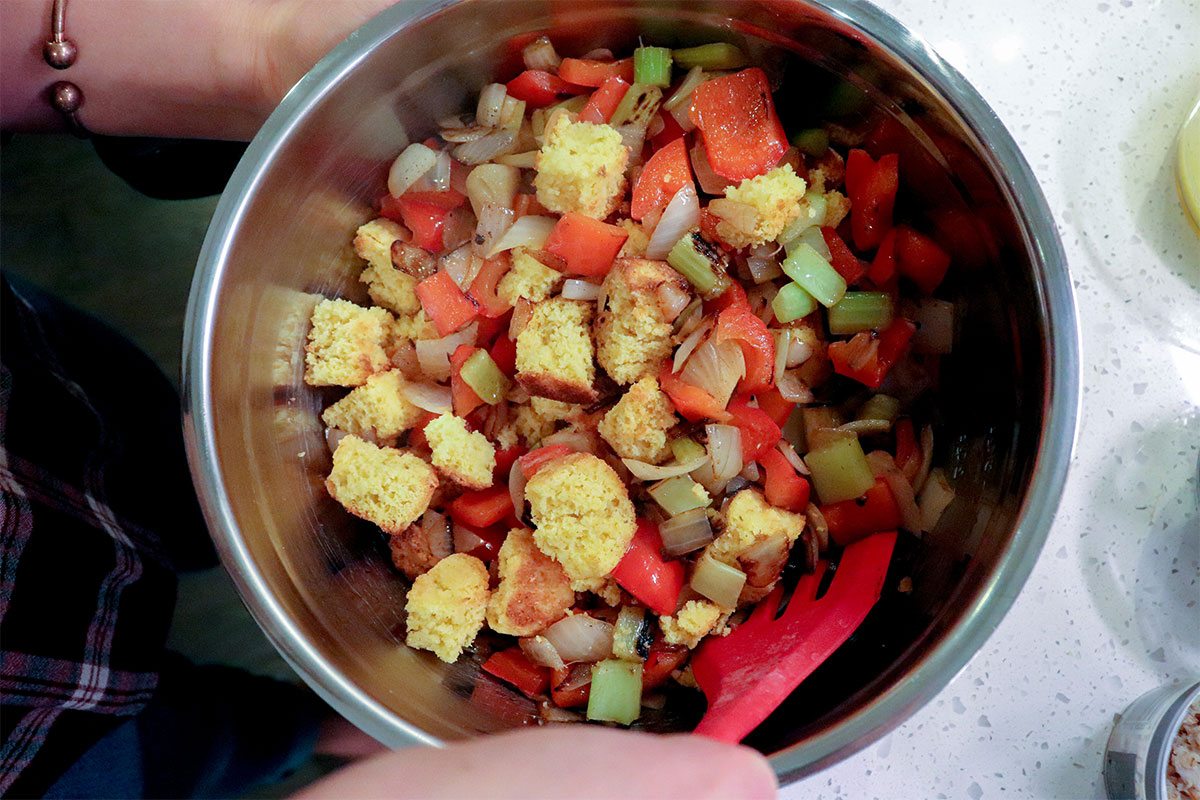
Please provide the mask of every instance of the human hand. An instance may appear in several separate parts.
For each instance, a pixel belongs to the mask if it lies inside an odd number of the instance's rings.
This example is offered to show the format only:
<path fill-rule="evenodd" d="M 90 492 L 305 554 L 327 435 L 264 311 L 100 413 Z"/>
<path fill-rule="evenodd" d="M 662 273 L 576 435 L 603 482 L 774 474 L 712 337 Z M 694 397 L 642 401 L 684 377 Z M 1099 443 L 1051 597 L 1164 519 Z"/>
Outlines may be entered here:
<path fill-rule="evenodd" d="M 724 744 L 694 735 L 658 735 L 584 726 L 555 726 L 478 738 L 437 749 L 415 747 L 395 751 L 353 764 L 304 789 L 295 798 L 420 798 L 424 800 L 483 798 L 490 800 L 533 800 L 554 798 L 630 800 L 636 798 L 695 800 L 742 798 L 746 800 L 767 800 L 776 796 L 777 782 L 765 758 L 749 748 Z"/>

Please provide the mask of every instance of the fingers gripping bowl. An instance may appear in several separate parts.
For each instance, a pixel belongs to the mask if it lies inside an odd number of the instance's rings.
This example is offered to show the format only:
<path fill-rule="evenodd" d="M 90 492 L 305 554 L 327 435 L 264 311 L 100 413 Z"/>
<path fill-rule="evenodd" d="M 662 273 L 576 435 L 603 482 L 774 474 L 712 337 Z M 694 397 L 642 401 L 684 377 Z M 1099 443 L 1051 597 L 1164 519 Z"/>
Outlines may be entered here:
<path fill-rule="evenodd" d="M 585 53 L 598 46 L 629 53 L 640 37 L 666 47 L 730 40 L 784 79 L 774 98 L 782 116 L 814 114 L 848 128 L 884 131 L 901 160 L 902 183 L 955 260 L 940 293 L 958 307 L 954 354 L 943 359 L 939 387 L 929 412 L 938 429 L 938 461 L 954 476 L 957 497 L 934 530 L 896 556 L 890 592 L 854 636 L 746 740 L 769 755 L 779 775 L 790 779 L 835 761 L 884 734 L 936 693 L 975 652 L 1011 604 L 1044 542 L 1069 459 L 1078 393 L 1075 319 L 1065 263 L 1043 198 L 1009 136 L 974 90 L 892 20 L 865 3 L 410 2 L 376 18 L 320 63 L 291 93 L 259 134 L 227 188 L 205 243 L 191 298 L 185 354 L 188 435 L 195 478 L 224 562 L 258 622 L 309 683 L 358 725 L 389 744 L 432 743 L 507 728 L 523 716 L 519 702 L 472 702 L 478 662 L 443 663 L 403 646 L 405 581 L 392 567 L 384 542 L 346 515 L 324 489 L 330 463 L 319 414 L 336 396 L 303 383 L 303 345 L 311 293 L 365 302 L 351 232 L 370 217 L 398 147 L 436 132 L 436 120 L 469 109 L 480 86 L 517 74 L 525 33 L 548 31 L 562 52 Z M 652 728 L 687 728 L 695 714 L 656 716 Z M 913 592 L 897 594 L 898 578 L 912 577 Z"/>

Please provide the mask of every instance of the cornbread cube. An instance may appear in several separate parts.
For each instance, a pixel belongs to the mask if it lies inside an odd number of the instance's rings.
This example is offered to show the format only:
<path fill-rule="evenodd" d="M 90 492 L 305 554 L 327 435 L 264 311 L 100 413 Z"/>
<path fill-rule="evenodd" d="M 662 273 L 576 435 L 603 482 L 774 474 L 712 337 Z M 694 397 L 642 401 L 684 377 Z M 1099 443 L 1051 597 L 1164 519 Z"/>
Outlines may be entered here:
<path fill-rule="evenodd" d="M 689 600 L 673 615 L 659 618 L 659 623 L 664 639 L 668 644 L 685 645 L 690 649 L 695 648 L 704 637 L 714 630 L 725 611 L 719 606 L 707 600 Z"/>
<path fill-rule="evenodd" d="M 418 456 L 389 448 L 380 448 L 352 434 L 341 440 L 334 454 L 332 470 L 326 481 L 326 487 L 332 497 L 354 515 L 372 522 L 388 533 L 399 533 L 424 513 L 438 484 L 434 470 Z"/>
<path fill-rule="evenodd" d="M 671 402 L 660 389 L 656 378 L 647 376 L 638 380 L 605 415 L 598 426 L 598 432 L 619 456 L 658 464 L 665 460 L 670 452 L 666 434 L 677 422 Z"/>
<path fill-rule="evenodd" d="M 671 339 L 672 325 L 665 320 L 656 292 L 660 285 L 669 284 L 685 292 L 691 292 L 686 279 L 664 262 L 641 259 L 618 259 L 606 280 L 608 298 L 607 308 L 600 313 L 595 326 L 598 362 L 613 380 L 621 384 L 631 384 L 646 375 L 656 375 L 673 348 Z"/>
<path fill-rule="evenodd" d="M 788 512 L 768 504 L 761 493 L 754 489 L 744 489 L 736 494 L 730 502 L 725 512 L 726 522 L 725 529 L 706 549 L 706 553 L 720 562 L 737 567 L 737 558 L 748 548 L 774 537 L 782 537 L 789 545 L 798 538 L 807 522 L 804 514 Z"/>
<path fill-rule="evenodd" d="M 529 636 L 539 632 L 566 615 L 568 609 L 574 604 L 575 594 L 561 565 L 538 549 L 529 530 L 513 529 L 507 536 L 499 551 L 498 560 L 499 583 L 488 604 L 487 613 L 488 624 L 495 632 L 516 636 Z"/>
<path fill-rule="evenodd" d="M 409 402 L 401 392 L 406 381 L 398 369 L 370 376 L 364 385 L 354 389 L 342 399 L 325 409 L 321 417 L 327 427 L 335 428 L 385 446 L 393 446 L 399 434 L 417 425 L 423 417 L 423 411 Z"/>
<path fill-rule="evenodd" d="M 546 265 L 526 252 L 523 251 L 514 255 L 511 269 L 506 273 L 497 286 L 497 296 L 507 305 L 514 305 L 518 299 L 524 298 L 534 302 L 539 302 L 547 298 L 561 284 L 565 277 L 562 273 Z"/>
<path fill-rule="evenodd" d="M 618 254 L 618 258 L 639 258 L 644 256 L 650 238 L 645 232 L 641 224 L 631 219 L 622 219 L 619 224 L 629 235 Z"/>
<path fill-rule="evenodd" d="M 415 579 L 407 595 L 407 643 L 410 647 L 432 651 L 441 661 L 453 663 L 473 641 L 483 627 L 489 596 L 487 567 L 478 559 L 467 554 L 455 554 L 441 560 L 429 570 Z"/>
<path fill-rule="evenodd" d="M 305 357 L 305 383 L 318 386 L 336 385 L 350 387 L 363 385 L 371 375 L 388 369 L 390 365 L 385 346 L 388 342 L 392 327 L 392 318 L 386 309 L 378 308 L 363 308 L 345 300 L 337 299 L 320 301 L 313 310 Z"/>
<path fill-rule="evenodd" d="M 369 264 L 361 273 L 360 280 L 368 285 L 368 293 L 374 302 L 398 314 L 411 314 L 420 309 L 420 302 L 415 293 L 416 278 L 395 266 L 391 254 L 393 242 L 404 238 L 408 235 L 404 227 L 393 221 L 382 217 L 365 224 L 358 229 L 354 242 L 355 252 Z M 420 248 L 402 243 L 404 257 L 431 272 L 434 262 L 434 258 Z"/>
<path fill-rule="evenodd" d="M 393 324 L 393 335 L 400 338 L 415 341 L 434 339 L 440 338 L 435 326 L 422 307 L 414 313 L 396 317 Z"/>
<path fill-rule="evenodd" d="M 536 157 L 536 175 L 534 182 L 539 203 L 548 210 L 559 213 L 576 212 L 597 219 L 604 219 L 617 208 L 625 192 L 625 170 L 629 154 L 619 133 L 609 125 L 572 121 L 567 113 L 561 111 L 555 113 L 548 122 L 544 135 L 543 144 Z"/>
<path fill-rule="evenodd" d="M 573 453 L 557 459 L 540 468 L 527 483 L 526 492 L 535 526 L 533 537 L 539 549 L 562 564 L 574 588 L 589 588 L 588 580 L 607 576 L 621 559 L 627 549 L 635 530 L 634 508 L 624 485 L 613 469 L 601 459 L 588 453 Z"/>
<path fill-rule="evenodd" d="M 529 394 L 572 403 L 592 403 L 598 398 L 595 387 L 594 349 L 590 327 L 592 304 L 552 297 L 535 305 L 529 321 L 518 336 L 516 344 L 517 381 Z"/>
<path fill-rule="evenodd" d="M 834 228 L 838 227 L 849 213 L 851 208 L 851 204 L 848 198 L 841 193 L 836 191 L 830 191 L 825 193 L 826 205 L 826 215 L 823 225 Z"/>
<path fill-rule="evenodd" d="M 562 402 L 540 397 L 532 397 L 529 404 L 516 406 L 512 429 L 526 447 L 532 447 L 555 431 L 558 422 L 567 418 L 578 411 L 580 407 L 575 404 Z"/>
<path fill-rule="evenodd" d="M 491 486 L 496 463 L 494 447 L 482 433 L 469 431 L 464 420 L 451 414 L 443 414 L 427 423 L 424 432 L 432 450 L 431 461 L 437 469 L 460 485 L 473 489 L 483 489 Z"/>
<path fill-rule="evenodd" d="M 774 239 L 781 233 L 789 221 L 800 213 L 800 201 L 805 193 L 805 181 L 795 174 L 791 164 L 784 164 L 762 175 L 743 180 L 738 186 L 726 188 L 725 198 L 752 206 L 756 213 L 753 224 L 748 228 L 738 226 L 724 220 L 718 221 L 717 234 L 722 240 L 739 249 L 758 245 Z"/>

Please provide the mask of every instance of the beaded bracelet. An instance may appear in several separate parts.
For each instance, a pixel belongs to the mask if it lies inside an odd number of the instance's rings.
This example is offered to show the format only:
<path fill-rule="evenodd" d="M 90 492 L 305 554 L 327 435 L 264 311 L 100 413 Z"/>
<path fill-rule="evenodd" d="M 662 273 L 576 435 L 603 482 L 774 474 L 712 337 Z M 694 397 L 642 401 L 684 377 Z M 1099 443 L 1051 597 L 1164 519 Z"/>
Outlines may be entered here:
<path fill-rule="evenodd" d="M 53 69 L 64 70 L 73 65 L 78 55 L 78 50 L 74 42 L 64 36 L 64 29 L 66 0 L 54 0 L 51 15 L 51 38 L 43 44 L 43 58 Z M 77 137 L 85 138 L 90 134 L 76 117 L 76 113 L 83 103 L 83 93 L 76 84 L 68 81 L 57 81 L 49 87 L 48 98 L 51 105 L 63 115 L 72 133 Z"/>

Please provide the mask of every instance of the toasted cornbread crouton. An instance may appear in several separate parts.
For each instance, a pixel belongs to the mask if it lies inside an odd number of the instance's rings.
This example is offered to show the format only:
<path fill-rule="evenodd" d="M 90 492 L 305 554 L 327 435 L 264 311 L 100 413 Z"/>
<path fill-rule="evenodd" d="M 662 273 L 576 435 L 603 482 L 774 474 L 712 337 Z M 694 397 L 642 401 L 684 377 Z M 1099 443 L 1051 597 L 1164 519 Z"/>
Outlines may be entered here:
<path fill-rule="evenodd" d="M 465 554 L 454 554 L 440 561 L 431 569 L 415 579 L 407 595 L 407 643 L 410 647 L 433 651 L 438 658 L 449 663 L 454 662 L 473 641 L 483 626 L 489 597 L 487 568 L 479 559 Z"/>
<path fill-rule="evenodd" d="M 414 313 L 399 316 L 395 318 L 392 331 L 394 336 L 414 341 L 419 341 L 440 338 L 435 326 L 422 307 Z"/>
<path fill-rule="evenodd" d="M 334 385 L 351 387 L 363 385 L 371 375 L 388 369 L 390 365 L 386 349 L 392 326 L 392 318 L 386 309 L 378 308 L 363 308 L 345 300 L 337 299 L 320 301 L 313 310 L 305 357 L 305 382 L 311 385 L 322 386 Z"/>
<path fill-rule="evenodd" d="M 390 448 L 380 448 L 353 435 L 348 435 L 341 440 L 334 454 L 332 471 L 326 481 L 326 487 L 332 497 L 354 515 L 372 522 L 388 533 L 399 533 L 424 513 L 438 484 L 434 470 L 419 457 Z"/>
<path fill-rule="evenodd" d="M 494 447 L 482 433 L 469 431 L 464 420 L 451 414 L 443 414 L 427 423 L 424 432 L 432 450 L 431 461 L 437 469 L 460 485 L 473 489 L 483 489 L 491 486 L 496 463 Z"/>
<path fill-rule="evenodd" d="M 526 494 L 536 526 L 533 535 L 539 549 L 562 564 L 574 588 L 587 588 L 587 580 L 606 576 L 619 562 L 633 537 L 635 526 L 634 510 L 625 486 L 612 468 L 596 456 L 585 453 L 573 453 L 557 459 L 540 468 L 527 483 Z"/>
<path fill-rule="evenodd" d="M 660 389 L 656 378 L 647 376 L 638 380 L 606 414 L 598 426 L 598 432 L 619 456 L 658 464 L 665 460 L 670 451 L 667 445 L 667 433 L 676 423 L 673 406 L 668 398 Z"/>
<path fill-rule="evenodd" d="M 532 447 L 555 431 L 558 421 L 566 419 L 578 410 L 579 406 L 575 404 L 562 402 L 540 397 L 532 397 L 529 404 L 515 407 L 512 429 L 526 447 Z"/>
<path fill-rule="evenodd" d="M 625 171 L 628 155 L 620 134 L 611 126 L 586 122 L 573 122 L 566 113 L 555 113 L 548 123 L 541 148 L 536 157 L 536 175 L 534 182 L 539 203 L 548 210 L 559 213 L 576 212 L 597 219 L 605 219 L 619 204 L 625 191 Z"/>
<path fill-rule="evenodd" d="M 372 375 L 365 384 L 353 390 L 343 398 L 326 409 L 321 417 L 327 427 L 338 429 L 386 446 L 393 446 L 399 434 L 415 426 L 422 420 L 424 412 L 406 400 L 402 393 L 405 380 L 398 369 Z"/>
<path fill-rule="evenodd" d="M 618 259 L 606 280 L 608 297 L 607 308 L 600 313 L 596 325 L 597 360 L 612 379 L 621 384 L 632 383 L 645 375 L 656 375 L 662 363 L 672 352 L 671 324 L 666 322 L 655 291 L 666 282 L 684 291 L 691 291 L 685 278 L 664 262 L 641 259 Z"/>
<path fill-rule="evenodd" d="M 726 523 L 724 531 L 706 548 L 706 553 L 720 562 L 737 567 L 737 558 L 747 549 L 774 537 L 781 537 L 789 544 L 798 538 L 806 523 L 806 515 L 785 511 L 768 504 L 761 493 L 754 489 L 744 489 L 735 495 L 726 509 Z"/>
<path fill-rule="evenodd" d="M 498 556 L 499 585 L 488 603 L 487 614 L 488 625 L 496 632 L 516 636 L 529 636 L 537 633 L 563 617 L 575 601 L 575 594 L 561 565 L 538 549 L 529 530 L 515 529 L 510 531 L 500 549 Z"/>
<path fill-rule="evenodd" d="M 796 175 L 790 164 L 785 164 L 762 175 L 743 180 L 738 186 L 726 189 L 725 198 L 751 206 L 756 213 L 752 224 L 746 225 L 741 221 L 736 225 L 729 221 L 720 220 L 717 225 L 717 234 L 725 242 L 739 249 L 758 245 L 774 239 L 781 233 L 788 222 L 800 213 L 800 201 L 805 193 L 805 181 Z"/>
<path fill-rule="evenodd" d="M 649 242 L 649 238 L 641 224 L 631 219 L 622 219 L 619 224 L 629 235 L 618 254 L 618 258 L 638 258 L 643 257 Z"/>
<path fill-rule="evenodd" d="M 825 192 L 826 210 L 823 225 L 835 228 L 839 226 L 851 210 L 851 204 L 848 198 L 841 193 L 836 191 Z"/>
<path fill-rule="evenodd" d="M 702 639 L 716 627 L 724 611 L 721 607 L 707 600 L 689 600 L 673 615 L 659 618 L 659 623 L 664 639 L 668 644 L 685 645 L 690 649 L 696 647 Z"/>
<path fill-rule="evenodd" d="M 529 394 L 572 403 L 592 403 L 598 396 L 595 387 L 594 349 L 590 327 L 592 304 L 552 297 L 534 306 L 530 319 L 518 336 L 516 344 L 517 381 Z"/>
<path fill-rule="evenodd" d="M 497 296 L 508 305 L 514 305 L 520 297 L 537 303 L 546 299 L 565 278 L 563 274 L 552 268 L 547 266 L 526 252 L 520 252 L 513 257 L 511 269 L 506 273 L 497 286 Z"/>
<path fill-rule="evenodd" d="M 382 217 L 362 225 L 358 230 L 354 242 L 355 252 L 369 264 L 361 273 L 360 280 L 368 286 L 368 292 L 374 302 L 398 314 L 412 314 L 422 307 L 415 293 L 416 278 L 395 266 L 391 257 L 392 243 L 407 236 L 407 232 L 404 227 L 391 220 Z M 434 260 L 432 256 L 420 248 L 401 243 L 405 257 L 424 267 L 428 271 L 432 271 Z"/>

